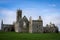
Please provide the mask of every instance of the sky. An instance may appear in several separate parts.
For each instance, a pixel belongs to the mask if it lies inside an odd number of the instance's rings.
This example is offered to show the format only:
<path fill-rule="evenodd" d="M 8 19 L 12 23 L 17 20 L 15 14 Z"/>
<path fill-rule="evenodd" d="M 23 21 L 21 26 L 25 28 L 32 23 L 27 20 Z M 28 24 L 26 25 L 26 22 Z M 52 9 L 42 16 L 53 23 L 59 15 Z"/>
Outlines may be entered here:
<path fill-rule="evenodd" d="M 45 26 L 45 25 L 50 23 L 51 22 L 55 24 L 57 26 L 58 26 L 60 32 L 60 0 L 0 0 L 0 23 L 1 25 L 1 20 L 3 20 L 4 24 L 14 24 L 12 23 L 16 21 L 16 13 L 19 8 L 20 10 L 21 8 L 23 17 L 25 15 L 29 20 L 29 18 L 31 15 L 33 20 L 37 20 L 39 17 L 40 16 L 41 16 L 43 21 L 43 26 Z M 0 24 L 0 28 L 1 30 L 1 26 Z"/>

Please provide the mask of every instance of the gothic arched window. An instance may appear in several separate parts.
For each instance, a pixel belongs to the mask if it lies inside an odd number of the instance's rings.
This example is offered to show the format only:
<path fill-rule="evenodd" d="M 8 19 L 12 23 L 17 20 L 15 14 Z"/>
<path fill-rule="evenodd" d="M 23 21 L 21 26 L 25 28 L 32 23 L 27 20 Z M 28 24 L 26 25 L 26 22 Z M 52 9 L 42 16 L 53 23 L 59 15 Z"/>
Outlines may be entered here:
<path fill-rule="evenodd" d="M 23 28 L 26 28 L 26 22 L 23 22 Z"/>

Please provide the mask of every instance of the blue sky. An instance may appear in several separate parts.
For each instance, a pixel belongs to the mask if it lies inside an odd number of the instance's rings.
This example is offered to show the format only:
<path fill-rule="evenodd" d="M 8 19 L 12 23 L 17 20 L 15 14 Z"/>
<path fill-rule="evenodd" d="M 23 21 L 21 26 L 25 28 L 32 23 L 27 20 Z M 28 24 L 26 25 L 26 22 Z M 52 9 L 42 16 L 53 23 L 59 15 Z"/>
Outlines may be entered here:
<path fill-rule="evenodd" d="M 5 24 L 12 24 L 15 20 L 16 22 L 16 13 L 17 9 L 22 9 L 23 13 L 23 16 L 26 15 L 28 19 L 29 19 L 29 18 L 31 15 L 33 19 L 38 19 L 39 16 L 41 16 L 43 20 L 43 24 L 45 27 L 45 25 L 50 23 L 51 22 L 58 26 L 58 27 L 60 31 L 60 0 L 0 0 L 0 25 L 1 23 L 2 18 Z M 1 27 L 1 24 L 0 26 Z M 1 29 L 2 28 L 0 28 L 0 29 Z"/>

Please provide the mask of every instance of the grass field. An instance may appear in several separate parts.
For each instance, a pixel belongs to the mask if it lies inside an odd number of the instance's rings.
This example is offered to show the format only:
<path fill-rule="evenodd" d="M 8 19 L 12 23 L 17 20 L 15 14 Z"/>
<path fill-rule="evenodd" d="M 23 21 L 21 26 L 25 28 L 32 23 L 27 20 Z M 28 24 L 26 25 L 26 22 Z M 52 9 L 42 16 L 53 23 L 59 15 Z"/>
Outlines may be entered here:
<path fill-rule="evenodd" d="M 0 40 L 60 40 L 60 33 L 39 33 L 41 34 L 34 33 L 36 34 L 32 33 L 33 34 L 27 33 L 22 33 L 10 32 L 0 32 Z"/>

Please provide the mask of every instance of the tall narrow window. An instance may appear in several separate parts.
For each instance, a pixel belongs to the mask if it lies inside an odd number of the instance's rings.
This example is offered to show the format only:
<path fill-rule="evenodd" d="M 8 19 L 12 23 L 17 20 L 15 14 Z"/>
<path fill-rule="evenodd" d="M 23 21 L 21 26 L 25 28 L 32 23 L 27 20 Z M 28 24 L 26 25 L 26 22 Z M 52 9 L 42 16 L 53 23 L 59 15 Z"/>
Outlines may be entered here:
<path fill-rule="evenodd" d="M 26 22 L 23 22 L 23 27 L 26 28 Z"/>

